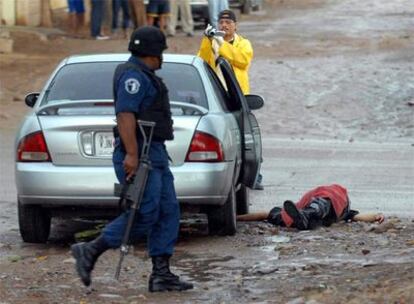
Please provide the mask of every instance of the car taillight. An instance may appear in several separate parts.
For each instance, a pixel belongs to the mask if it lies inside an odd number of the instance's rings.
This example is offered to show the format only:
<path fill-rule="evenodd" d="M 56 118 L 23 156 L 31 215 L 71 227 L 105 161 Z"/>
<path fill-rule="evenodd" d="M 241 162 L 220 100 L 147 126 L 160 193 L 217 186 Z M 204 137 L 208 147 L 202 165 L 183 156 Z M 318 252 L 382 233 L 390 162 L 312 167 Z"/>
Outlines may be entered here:
<path fill-rule="evenodd" d="M 186 162 L 220 162 L 224 161 L 224 155 L 221 143 L 218 139 L 211 135 L 200 131 L 196 131 L 194 135 L 186 158 Z"/>
<path fill-rule="evenodd" d="M 20 140 L 17 150 L 17 161 L 22 162 L 50 162 L 51 158 L 47 148 L 46 142 L 42 132 L 39 131 L 34 133 L 29 134 Z"/>

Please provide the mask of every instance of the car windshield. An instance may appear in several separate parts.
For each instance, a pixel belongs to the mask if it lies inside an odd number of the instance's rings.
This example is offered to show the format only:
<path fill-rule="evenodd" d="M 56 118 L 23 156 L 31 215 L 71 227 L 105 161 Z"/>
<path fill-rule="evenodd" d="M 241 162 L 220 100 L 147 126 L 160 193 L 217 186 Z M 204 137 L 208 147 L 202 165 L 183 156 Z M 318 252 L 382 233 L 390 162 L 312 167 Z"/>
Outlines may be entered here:
<path fill-rule="evenodd" d="M 57 73 L 46 92 L 42 102 L 42 106 L 63 102 L 85 100 L 113 100 L 112 81 L 114 71 L 119 62 L 94 62 L 92 63 L 83 63 L 69 64 L 62 67 Z M 162 78 L 168 87 L 170 100 L 191 103 L 208 108 L 206 94 L 199 74 L 196 68 L 188 64 L 172 63 L 164 63 L 162 69 L 156 72 Z"/>

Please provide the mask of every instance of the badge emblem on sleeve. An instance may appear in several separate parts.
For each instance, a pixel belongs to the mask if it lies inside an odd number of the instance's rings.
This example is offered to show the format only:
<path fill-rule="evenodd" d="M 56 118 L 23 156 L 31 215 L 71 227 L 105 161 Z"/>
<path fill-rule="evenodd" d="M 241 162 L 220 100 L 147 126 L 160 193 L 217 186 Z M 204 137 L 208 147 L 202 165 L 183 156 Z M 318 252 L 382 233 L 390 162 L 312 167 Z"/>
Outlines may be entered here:
<path fill-rule="evenodd" d="M 125 90 L 130 94 L 134 94 L 138 92 L 140 87 L 140 84 L 138 80 L 134 78 L 130 78 L 125 81 Z"/>

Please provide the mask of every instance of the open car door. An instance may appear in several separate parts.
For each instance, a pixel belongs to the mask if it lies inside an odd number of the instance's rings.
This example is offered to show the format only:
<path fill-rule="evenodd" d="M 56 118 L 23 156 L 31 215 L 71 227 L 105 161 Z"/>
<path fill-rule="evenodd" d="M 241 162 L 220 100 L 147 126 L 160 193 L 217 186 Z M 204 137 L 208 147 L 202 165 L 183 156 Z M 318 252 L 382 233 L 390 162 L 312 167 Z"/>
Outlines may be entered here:
<path fill-rule="evenodd" d="M 240 128 L 242 134 L 242 166 L 239 181 L 246 186 L 252 188 L 254 187 L 260 170 L 262 155 L 262 149 L 260 129 L 256 118 L 252 112 L 247 100 L 240 87 L 230 64 L 224 59 L 224 58 L 219 57 L 216 62 L 222 74 L 222 80 L 228 92 L 227 106 L 229 111 L 235 116 Z M 256 100 L 256 109 L 260 108 L 263 104 L 263 100 L 260 96 L 250 95 L 246 97 L 253 101 L 253 105 Z"/>

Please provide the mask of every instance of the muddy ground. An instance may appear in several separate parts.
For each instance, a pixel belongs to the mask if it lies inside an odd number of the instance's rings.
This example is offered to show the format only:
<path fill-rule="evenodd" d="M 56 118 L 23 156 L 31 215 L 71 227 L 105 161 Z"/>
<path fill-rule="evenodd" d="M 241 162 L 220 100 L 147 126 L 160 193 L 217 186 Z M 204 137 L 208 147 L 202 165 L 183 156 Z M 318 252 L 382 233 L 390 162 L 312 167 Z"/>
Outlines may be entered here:
<path fill-rule="evenodd" d="M 414 222 L 390 218 L 381 226 L 360 223 L 340 224 L 310 232 L 283 229 L 279 230 L 267 224 L 240 224 L 238 234 L 233 237 L 210 237 L 205 234 L 205 223 L 181 228 L 180 240 L 173 260 L 174 270 L 184 278 L 195 283 L 195 290 L 183 293 L 150 294 L 146 290 L 151 264 L 142 247 L 138 246 L 126 259 L 120 281 L 113 280 L 118 251 L 108 251 L 101 257 L 94 272 L 92 288 L 86 289 L 74 275 L 73 262 L 68 247 L 72 240 L 54 239 L 46 246 L 7 243 L 2 244 L 0 261 L 1 279 L 0 293 L 3 303 L 237 303 L 412 303 L 414 294 L 414 239 Z"/>
<path fill-rule="evenodd" d="M 91 226 L 87 223 L 55 221 L 53 237 L 47 245 L 33 245 L 21 243 L 16 222 L 15 191 L 12 186 L 2 188 L 0 218 L 2 230 L 0 236 L 0 303 L 287 303 L 414 303 L 414 224 L 411 218 L 389 218 L 381 226 L 359 223 L 341 224 L 308 232 L 274 228 L 264 223 L 240 224 L 236 237 L 208 237 L 204 219 L 183 223 L 173 265 L 178 273 L 195 284 L 195 290 L 185 293 L 149 294 L 146 290 L 150 264 L 142 245 L 138 245 L 126 261 L 120 284 L 112 280 L 117 252 L 107 252 L 97 264 L 92 289 L 84 289 L 75 275 L 69 249 L 75 231 Z M 257 114 L 264 135 L 300 139 L 314 138 L 347 141 L 414 143 L 414 45 L 414 9 L 403 0 L 362 0 L 275 0 L 266 2 L 265 10 L 240 17 L 239 32 L 251 40 L 255 51 L 255 57 L 251 70 L 252 91 L 265 97 L 267 106 Z M 52 31 L 9 28 L 15 43 L 15 53 L 0 55 L 0 134 L 8 156 L 1 161 L 1 182 L 12 185 L 12 178 L 3 174 L 12 168 L 12 136 L 26 110 L 23 100 L 26 93 L 39 90 L 60 60 L 71 54 L 110 52 L 126 52 L 127 40 L 95 41 L 66 35 L 63 26 Z M 196 53 L 203 32 L 199 29 L 193 39 L 180 34 L 168 41 L 171 53 Z M 413 168 L 414 158 L 406 166 Z"/>

